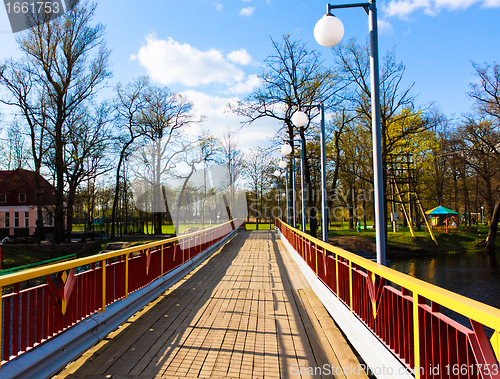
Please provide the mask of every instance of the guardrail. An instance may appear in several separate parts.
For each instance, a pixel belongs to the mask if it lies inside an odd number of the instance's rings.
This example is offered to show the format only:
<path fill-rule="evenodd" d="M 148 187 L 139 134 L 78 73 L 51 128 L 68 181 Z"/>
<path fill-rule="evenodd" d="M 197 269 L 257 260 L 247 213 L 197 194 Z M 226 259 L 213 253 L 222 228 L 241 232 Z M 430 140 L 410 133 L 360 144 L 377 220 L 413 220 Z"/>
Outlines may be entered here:
<path fill-rule="evenodd" d="M 500 378 L 500 368 L 497 360 L 500 356 L 500 310 L 393 270 L 316 239 L 276 219 L 276 226 L 317 276 L 372 332 L 417 378 Z M 471 326 L 467 327 L 455 321 L 441 312 L 439 307 L 444 307 L 469 319 Z M 485 327 L 491 328 L 493 332 L 491 339 L 486 336 Z"/>
<path fill-rule="evenodd" d="M 188 261 L 222 239 L 238 227 L 245 224 L 243 220 L 235 220 L 193 233 L 124 249 L 15 273 L 0 277 L 0 342 L 0 356 L 2 365 L 18 357 L 96 313 L 104 312 L 109 305 L 127 297 L 131 293 L 142 288 Z M 37 281 L 30 288 L 30 282 Z"/>

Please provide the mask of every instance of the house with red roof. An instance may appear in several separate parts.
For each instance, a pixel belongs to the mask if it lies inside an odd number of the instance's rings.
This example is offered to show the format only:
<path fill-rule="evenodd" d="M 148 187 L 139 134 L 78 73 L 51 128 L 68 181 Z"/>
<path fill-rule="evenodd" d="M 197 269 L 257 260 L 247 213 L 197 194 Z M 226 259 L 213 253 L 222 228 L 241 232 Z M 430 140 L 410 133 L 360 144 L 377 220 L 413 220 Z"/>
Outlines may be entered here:
<path fill-rule="evenodd" d="M 29 235 L 33 235 L 35 231 L 37 215 L 37 207 L 35 193 L 35 183 L 36 173 L 32 171 L 19 168 L 20 169 L 5 171 L 0 171 L 0 237 L 26 235 L 26 229 L 29 229 Z M 53 227 L 53 219 L 52 212 L 55 201 L 55 188 L 43 177 L 39 176 L 40 180 L 41 200 L 41 205 L 43 209 L 43 224 L 47 227 Z"/>

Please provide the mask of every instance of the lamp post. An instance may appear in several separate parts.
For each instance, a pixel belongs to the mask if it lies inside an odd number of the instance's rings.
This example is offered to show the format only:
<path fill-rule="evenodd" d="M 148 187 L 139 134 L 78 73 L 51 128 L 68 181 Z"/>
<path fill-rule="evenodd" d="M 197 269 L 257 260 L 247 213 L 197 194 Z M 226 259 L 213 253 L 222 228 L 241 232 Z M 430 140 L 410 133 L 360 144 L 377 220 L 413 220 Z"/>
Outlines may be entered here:
<path fill-rule="evenodd" d="M 281 185 L 280 181 L 281 177 L 281 172 L 278 168 L 274 171 L 274 175 L 277 179 L 278 197 L 278 207 L 279 211 L 278 218 L 281 219 L 282 219 L 281 196 Z M 274 213 L 272 213 L 273 215 L 274 217 Z"/>
<path fill-rule="evenodd" d="M 286 209 L 287 223 L 290 224 L 289 204 L 289 198 L 288 179 L 288 170 L 285 171 L 286 179 Z M 287 163 L 285 161 L 281 160 L 278 165 L 281 169 L 285 169 L 287 167 Z"/>
<path fill-rule="evenodd" d="M 293 124 L 298 127 L 306 125 L 309 120 L 307 114 L 301 111 L 300 108 L 309 107 L 313 108 L 318 107 L 321 113 L 320 131 L 321 135 L 320 141 L 321 153 L 321 183 L 322 205 L 322 239 L 324 242 L 328 242 L 328 213 L 327 202 L 326 179 L 326 164 L 325 143 L 326 145 L 325 136 L 325 123 L 324 106 L 322 103 L 317 105 L 301 105 L 298 110 L 293 114 L 291 119 Z"/>
<path fill-rule="evenodd" d="M 292 223 L 293 227 L 296 227 L 296 198 L 295 177 L 295 157 L 291 155 L 292 165 L 291 179 L 292 187 Z M 282 146 L 281 151 L 284 156 L 288 156 L 292 151 L 292 147 L 288 144 L 286 143 Z M 290 220 L 288 220 L 289 225 L 290 224 Z"/>
<path fill-rule="evenodd" d="M 302 225 L 302 230 L 305 234 L 306 230 L 306 223 L 305 200 L 305 194 L 304 175 L 305 149 L 304 142 L 301 140 L 296 142 L 302 142 L 301 155 L 301 203 L 302 207 L 301 211 Z M 296 197 L 295 190 L 295 157 L 292 156 L 293 167 L 292 171 L 293 193 L 293 226 L 296 227 L 296 205 L 295 201 Z M 290 154 L 292 152 L 292 148 L 289 144 L 285 144 L 282 148 L 282 152 L 285 156 Z M 290 140 L 291 144 L 297 140 Z"/>
<path fill-rule="evenodd" d="M 381 130 L 380 111 L 379 76 L 378 42 L 377 19 L 376 0 L 369 0 L 369 2 L 352 4 L 347 4 L 335 5 L 327 4 L 327 14 L 316 23 L 314 30 L 314 35 L 317 42 L 322 46 L 329 47 L 336 45 L 342 39 L 344 32 L 344 27 L 341 21 L 330 13 L 332 9 L 362 7 L 369 17 L 370 61 L 371 91 L 372 115 L 372 132 L 373 154 L 374 178 L 376 241 L 377 263 L 384 265 L 386 264 L 385 216 L 384 211 L 383 177 L 382 162 Z"/>
<path fill-rule="evenodd" d="M 484 210 L 484 206 L 481 206 L 481 224 L 484 224 L 484 216 L 483 212 Z"/>

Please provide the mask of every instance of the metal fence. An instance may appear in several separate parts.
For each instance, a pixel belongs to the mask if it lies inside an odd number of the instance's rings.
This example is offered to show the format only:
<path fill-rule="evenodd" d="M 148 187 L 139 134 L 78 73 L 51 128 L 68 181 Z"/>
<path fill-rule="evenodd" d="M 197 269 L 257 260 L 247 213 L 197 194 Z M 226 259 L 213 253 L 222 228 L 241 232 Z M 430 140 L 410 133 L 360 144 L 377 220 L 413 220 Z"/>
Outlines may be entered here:
<path fill-rule="evenodd" d="M 370 329 L 417 378 L 500 378 L 500 370 L 497 359 L 500 355 L 500 310 L 398 272 L 316 239 L 276 219 L 276 226 L 322 282 Z M 444 307 L 465 317 L 470 320 L 470 327 L 462 325 L 441 312 L 439 307 Z M 493 333 L 490 340 L 487 336 L 485 327 L 491 328 Z"/>

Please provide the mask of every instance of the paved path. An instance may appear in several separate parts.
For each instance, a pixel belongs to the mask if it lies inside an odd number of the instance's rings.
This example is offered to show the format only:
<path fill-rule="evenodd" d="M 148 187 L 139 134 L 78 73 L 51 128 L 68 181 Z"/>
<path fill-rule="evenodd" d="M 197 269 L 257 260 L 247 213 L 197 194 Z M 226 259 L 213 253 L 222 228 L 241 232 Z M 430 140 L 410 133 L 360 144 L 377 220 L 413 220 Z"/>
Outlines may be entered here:
<path fill-rule="evenodd" d="M 124 325 L 65 369 L 57 378 L 88 379 L 114 378 L 275 378 L 330 377 L 328 370 L 340 367 L 355 368 L 354 373 L 337 369 L 337 378 L 366 378 L 364 372 L 357 371 L 359 362 L 333 321 L 311 289 L 298 267 L 284 248 L 276 232 L 267 230 L 240 233 L 201 266 L 168 291 L 135 315 Z"/>

